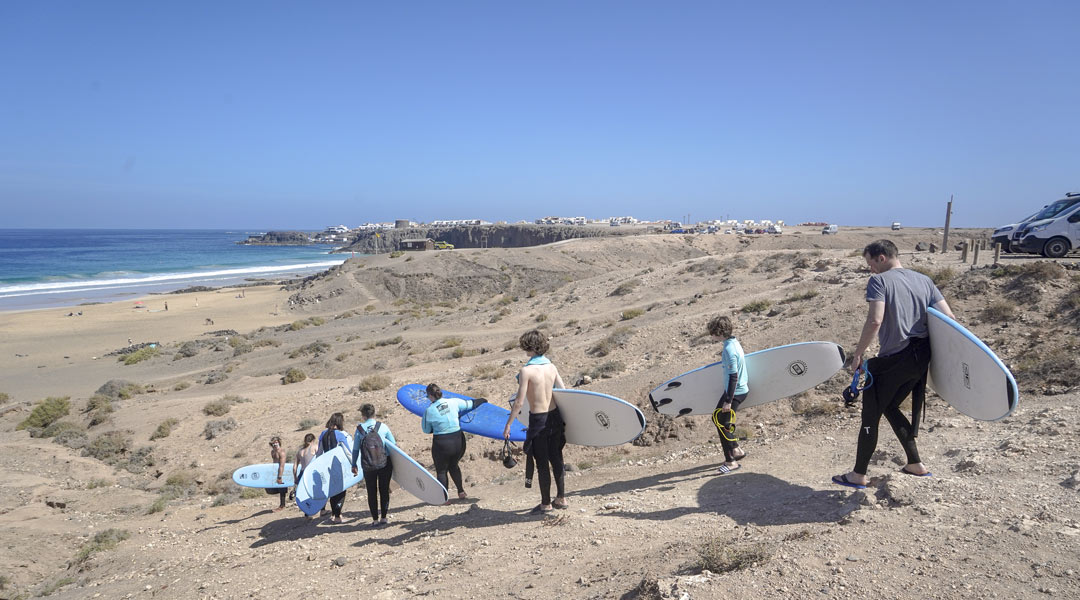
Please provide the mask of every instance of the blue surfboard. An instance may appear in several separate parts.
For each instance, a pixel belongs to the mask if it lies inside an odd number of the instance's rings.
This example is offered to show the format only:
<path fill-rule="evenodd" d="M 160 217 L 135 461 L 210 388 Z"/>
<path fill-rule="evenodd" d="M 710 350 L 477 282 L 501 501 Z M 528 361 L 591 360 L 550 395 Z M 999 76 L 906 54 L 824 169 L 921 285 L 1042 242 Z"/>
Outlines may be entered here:
<path fill-rule="evenodd" d="M 352 475 L 351 449 L 343 442 L 333 449 L 315 458 L 304 470 L 296 487 L 295 498 L 298 506 L 308 517 L 317 514 L 327 503 L 329 499 L 363 480 L 363 471 L 359 469 L 357 475 Z"/>
<path fill-rule="evenodd" d="M 995 421 L 1005 418 L 1015 410 L 1018 404 L 1019 392 L 1013 375 L 997 355 L 978 338 L 957 322 L 933 308 L 928 308 L 928 325 L 931 349 L 931 360 L 929 368 L 929 385 L 945 400 L 958 411 L 979 420 Z"/>
<path fill-rule="evenodd" d="M 462 431 L 498 440 L 503 440 L 503 431 L 510 414 L 509 410 L 489 402 L 460 416 L 460 424 Z M 411 413 L 422 416 L 431 402 L 426 395 L 426 386 L 419 384 L 409 384 L 400 388 L 397 393 L 398 402 Z M 525 441 L 526 427 L 515 420 L 511 425 L 511 432 L 510 441 Z M 474 398 L 443 390 L 443 397 L 458 398 L 470 400 Z"/>

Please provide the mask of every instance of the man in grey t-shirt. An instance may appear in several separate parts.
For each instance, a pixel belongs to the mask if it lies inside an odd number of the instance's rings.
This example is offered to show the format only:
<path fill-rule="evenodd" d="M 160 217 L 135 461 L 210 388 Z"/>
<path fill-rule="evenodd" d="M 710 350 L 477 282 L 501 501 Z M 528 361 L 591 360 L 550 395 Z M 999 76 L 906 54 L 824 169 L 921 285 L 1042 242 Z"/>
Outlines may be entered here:
<path fill-rule="evenodd" d="M 900 470 L 908 475 L 925 476 L 931 475 L 919 458 L 913 426 L 899 409 L 899 405 L 916 388 L 925 384 L 930 358 L 927 318 L 927 307 L 932 307 L 955 319 L 946 301 L 932 281 L 923 274 L 903 268 L 899 260 L 897 247 L 890 240 L 879 240 L 866 246 L 863 256 L 872 273 L 866 289 L 868 313 L 851 365 L 853 371 L 862 366 L 863 356 L 876 335 L 880 347 L 878 356 L 868 361 L 867 369 L 874 381 L 864 392 L 855 466 L 851 472 L 833 477 L 833 483 L 862 489 L 868 484 L 867 469 L 877 443 L 877 431 L 881 416 L 885 415 L 907 454 L 907 464 Z"/>

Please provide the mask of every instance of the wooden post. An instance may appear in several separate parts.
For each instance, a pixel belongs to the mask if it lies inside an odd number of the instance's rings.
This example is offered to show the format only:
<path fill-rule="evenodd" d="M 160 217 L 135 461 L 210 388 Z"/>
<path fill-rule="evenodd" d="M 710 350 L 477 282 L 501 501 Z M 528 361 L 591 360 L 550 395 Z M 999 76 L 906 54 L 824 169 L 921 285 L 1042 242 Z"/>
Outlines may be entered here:
<path fill-rule="evenodd" d="M 950 194 L 950 199 L 947 205 L 942 250 L 943 254 L 948 252 L 948 241 L 950 226 L 953 198 Z"/>
<path fill-rule="evenodd" d="M 974 248 L 972 266 L 975 266 L 978 262 L 978 260 L 980 249 L 981 244 L 976 244 Z"/>
<path fill-rule="evenodd" d="M 994 246 L 994 263 L 995 265 L 999 263 L 1001 248 L 1001 244 L 997 242 Z"/>
<path fill-rule="evenodd" d="M 962 247 L 961 262 L 966 263 L 969 245 L 965 239 L 962 243 Z"/>

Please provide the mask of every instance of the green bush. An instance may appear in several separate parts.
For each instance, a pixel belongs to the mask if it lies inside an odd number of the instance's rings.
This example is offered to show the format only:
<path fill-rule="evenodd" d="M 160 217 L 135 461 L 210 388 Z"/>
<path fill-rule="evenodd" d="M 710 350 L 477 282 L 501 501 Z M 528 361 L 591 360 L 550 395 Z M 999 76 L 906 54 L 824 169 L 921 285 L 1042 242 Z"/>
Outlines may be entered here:
<path fill-rule="evenodd" d="M 271 347 L 278 347 L 282 345 L 282 341 L 275 339 L 268 339 L 259 340 L 253 343 L 254 348 Z"/>
<path fill-rule="evenodd" d="M 154 441 L 158 439 L 166 438 L 170 435 L 173 428 L 174 427 L 179 424 L 179 420 L 171 417 L 160 423 L 150 437 L 150 441 Z"/>
<path fill-rule="evenodd" d="M 114 400 L 125 400 L 141 394 L 145 393 L 145 389 L 141 385 L 125 380 L 114 379 L 108 381 L 96 390 L 95 395 L 101 395 Z"/>
<path fill-rule="evenodd" d="M 459 337 L 448 337 L 443 339 L 441 343 L 435 347 L 435 350 L 459 346 L 463 343 L 463 339 Z"/>
<path fill-rule="evenodd" d="M 771 306 L 771 302 L 767 300 L 758 300 L 744 305 L 740 310 L 745 313 L 759 313 L 765 311 Z"/>
<path fill-rule="evenodd" d="M 130 538 L 130 533 L 126 530 L 111 528 L 106 530 L 99 532 L 88 542 L 82 546 L 76 555 L 75 560 L 76 565 L 84 563 L 94 554 L 115 548 L 121 542 Z"/>
<path fill-rule="evenodd" d="M 124 354 L 119 357 L 119 361 L 128 366 L 133 365 L 151 358 L 159 353 L 159 348 L 156 346 L 146 346 L 128 354 Z"/>
<path fill-rule="evenodd" d="M 184 381 L 178 383 L 174 385 L 173 390 L 176 391 L 182 391 L 190 387 L 191 383 Z"/>
<path fill-rule="evenodd" d="M 69 415 L 70 405 L 70 397 L 48 397 L 35 405 L 30 415 L 16 426 L 16 430 L 21 430 L 31 427 L 43 428 L 63 417 Z"/>
<path fill-rule="evenodd" d="M 800 292 L 794 292 L 780 301 L 780 304 L 786 304 L 811 299 L 817 297 L 819 294 L 818 290 L 808 289 Z"/>
<path fill-rule="evenodd" d="M 642 309 L 638 309 L 628 309 L 624 310 L 621 314 L 621 320 L 625 321 L 630 320 L 642 315 L 646 312 Z"/>
<path fill-rule="evenodd" d="M 307 327 L 308 323 L 303 320 L 297 320 L 290 324 L 287 329 L 289 331 L 297 331 Z"/>
<path fill-rule="evenodd" d="M 114 412 L 114 407 L 111 401 L 107 396 L 96 394 L 88 400 L 86 411 L 90 416 L 89 426 L 93 427 L 109 421 L 109 415 Z"/>
<path fill-rule="evenodd" d="M 612 296 L 623 296 L 632 293 L 636 287 L 640 285 L 640 280 L 636 279 L 632 279 L 618 285 L 609 295 Z"/>
<path fill-rule="evenodd" d="M 459 346 L 455 348 L 451 353 L 452 358 L 456 359 L 464 357 L 466 353 L 465 349 Z"/>
<path fill-rule="evenodd" d="M 303 381 L 307 378 L 307 375 L 300 369 L 294 367 L 288 369 L 282 378 L 283 385 L 286 385 Z"/>
<path fill-rule="evenodd" d="M 38 431 L 40 435 L 34 436 L 32 433 L 32 437 L 50 438 L 58 436 L 67 432 L 85 433 L 85 428 L 80 424 L 69 421 L 56 421 L 42 429 L 32 429 L 31 431 Z"/>
<path fill-rule="evenodd" d="M 362 379 L 358 385 L 358 390 L 362 392 L 367 392 L 380 390 L 385 388 L 390 385 L 391 381 L 389 377 L 382 375 L 372 375 Z"/>

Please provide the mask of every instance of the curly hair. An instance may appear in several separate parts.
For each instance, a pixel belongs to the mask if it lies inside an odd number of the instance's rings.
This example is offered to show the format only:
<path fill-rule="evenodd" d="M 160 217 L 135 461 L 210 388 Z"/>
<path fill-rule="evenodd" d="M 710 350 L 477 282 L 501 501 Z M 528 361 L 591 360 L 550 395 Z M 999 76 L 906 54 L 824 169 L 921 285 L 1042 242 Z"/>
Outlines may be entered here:
<path fill-rule="evenodd" d="M 430 383 L 426 388 L 426 393 L 430 401 L 438 400 L 442 398 L 442 390 L 438 385 L 434 383 Z"/>
<path fill-rule="evenodd" d="M 720 337 L 725 339 L 733 336 L 733 325 L 731 319 L 726 316 L 716 316 L 709 321 L 707 327 L 709 333 L 714 336 Z"/>
<path fill-rule="evenodd" d="M 534 329 L 525 333 L 520 337 L 519 342 L 521 349 L 532 354 L 539 355 L 543 355 L 547 353 L 549 349 L 549 343 L 546 337 L 538 330 Z"/>

